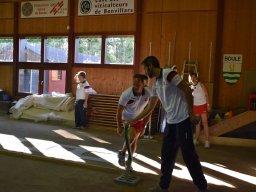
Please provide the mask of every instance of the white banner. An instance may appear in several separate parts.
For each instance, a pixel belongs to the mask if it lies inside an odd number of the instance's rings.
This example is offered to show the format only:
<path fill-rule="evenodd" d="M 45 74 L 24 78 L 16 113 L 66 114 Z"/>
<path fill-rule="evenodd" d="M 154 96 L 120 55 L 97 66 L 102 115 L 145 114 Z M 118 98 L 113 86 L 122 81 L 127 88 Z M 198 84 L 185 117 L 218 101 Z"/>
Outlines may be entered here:
<path fill-rule="evenodd" d="M 63 17 L 68 15 L 68 0 L 50 0 L 46 1 L 30 1 L 22 2 L 21 5 L 21 18 L 29 18 L 48 17 Z"/>
<path fill-rule="evenodd" d="M 134 13 L 134 0 L 79 0 L 78 5 L 78 16 L 93 15 L 101 15 L 120 14 L 130 14 Z"/>

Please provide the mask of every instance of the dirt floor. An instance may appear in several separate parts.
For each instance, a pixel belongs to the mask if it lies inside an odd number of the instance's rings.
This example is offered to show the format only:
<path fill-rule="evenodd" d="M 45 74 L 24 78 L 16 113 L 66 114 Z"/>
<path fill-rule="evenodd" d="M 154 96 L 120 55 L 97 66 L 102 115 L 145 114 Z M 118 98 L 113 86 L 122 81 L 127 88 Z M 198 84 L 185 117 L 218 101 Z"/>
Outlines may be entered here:
<path fill-rule="evenodd" d="M 139 183 L 135 185 L 129 184 L 120 184 L 113 181 L 125 171 L 117 164 L 117 158 L 116 153 L 122 144 L 123 138 L 119 137 L 114 130 L 107 129 L 91 128 L 83 131 L 72 129 L 72 126 L 66 125 L 59 122 L 51 123 L 36 123 L 29 121 L 11 120 L 8 116 L 4 115 L 0 117 L 0 166 L 1 171 L 0 180 L 0 192 L 80 192 L 84 191 L 105 192 L 138 192 L 148 191 L 150 187 L 152 187 L 158 184 L 160 171 L 160 163 L 161 135 L 154 135 L 153 139 L 140 139 L 137 153 L 134 159 L 134 166 L 135 172 L 132 176 L 136 176 L 141 179 Z M 197 150 L 211 192 L 256 192 L 256 148 L 237 147 L 213 145 L 210 149 L 205 149 L 202 145 L 198 145 Z M 181 154 L 179 154 L 176 163 L 170 188 L 170 192 L 194 192 L 196 189 L 184 164 Z"/>

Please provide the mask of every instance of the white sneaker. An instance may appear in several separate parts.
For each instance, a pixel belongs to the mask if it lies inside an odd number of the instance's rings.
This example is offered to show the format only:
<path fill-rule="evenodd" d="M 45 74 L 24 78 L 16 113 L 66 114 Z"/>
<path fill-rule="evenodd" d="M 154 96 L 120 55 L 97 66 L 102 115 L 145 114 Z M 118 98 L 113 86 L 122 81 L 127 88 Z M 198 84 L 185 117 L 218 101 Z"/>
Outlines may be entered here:
<path fill-rule="evenodd" d="M 210 142 L 207 140 L 206 139 L 204 147 L 206 148 L 210 148 Z"/>
<path fill-rule="evenodd" d="M 194 139 L 193 142 L 195 146 L 199 144 L 199 141 L 196 139 Z"/>

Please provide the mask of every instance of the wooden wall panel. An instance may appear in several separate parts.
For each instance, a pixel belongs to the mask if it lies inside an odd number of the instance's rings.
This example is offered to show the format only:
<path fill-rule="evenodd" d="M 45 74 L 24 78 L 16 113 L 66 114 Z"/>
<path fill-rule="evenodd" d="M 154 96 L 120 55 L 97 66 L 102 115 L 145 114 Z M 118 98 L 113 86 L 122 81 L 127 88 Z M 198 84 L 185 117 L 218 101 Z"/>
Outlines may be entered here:
<path fill-rule="evenodd" d="M 239 80 L 236 84 L 231 86 L 225 82 L 222 73 L 223 63 L 219 64 L 221 71 L 218 77 L 218 99 L 217 103 L 218 107 L 222 107 L 226 108 L 230 107 L 232 109 L 236 108 L 245 107 L 247 96 L 243 96 L 242 92 L 248 92 L 244 89 L 247 77 L 245 76 L 247 71 L 251 71 L 256 70 L 255 60 L 256 54 L 256 48 L 255 50 L 256 39 L 255 34 L 256 30 L 256 26 L 253 24 L 255 20 L 256 16 L 255 10 L 256 6 L 256 2 L 252 0 L 238 0 L 240 1 L 225 0 L 224 19 L 223 40 L 223 44 L 222 57 L 224 53 L 225 54 L 243 54 L 243 59 L 241 76 Z M 253 80 L 251 81 L 256 81 L 256 75 Z"/>
<path fill-rule="evenodd" d="M 206 82 L 213 82 L 213 72 L 214 58 L 211 58 L 211 62 L 210 78 L 208 78 L 209 74 L 210 60 L 210 46 L 212 43 L 212 54 L 214 54 L 214 46 L 216 38 L 215 34 L 216 24 L 216 13 L 210 12 L 190 12 L 188 13 L 169 13 L 163 14 L 162 32 L 161 47 L 161 62 L 167 65 L 177 65 L 179 72 L 181 72 L 184 61 L 185 60 L 189 61 L 189 56 L 192 63 L 196 60 L 199 62 L 199 72 L 201 81 Z M 190 48 L 190 55 L 189 52 L 189 46 Z"/>
<path fill-rule="evenodd" d="M 13 34 L 14 18 L 14 5 L 11 3 L 0 3 L 0 34 L 2 35 L 6 35 Z"/>
<path fill-rule="evenodd" d="M 102 94 L 119 95 L 127 88 L 132 85 L 133 70 L 131 69 L 114 69 L 90 68 L 86 67 L 76 68 L 78 67 L 72 69 L 72 78 L 79 71 L 85 71 L 87 74 L 87 79 L 90 84 L 97 92 L 98 93 Z M 76 90 L 76 84 L 73 80 L 72 87 L 72 93 L 75 94 Z"/>
<path fill-rule="evenodd" d="M 210 79 L 208 78 L 209 74 L 210 52 L 210 46 L 212 42 L 212 55 L 214 55 L 214 48 L 216 37 L 215 33 L 216 25 L 216 12 L 191 12 L 187 13 L 174 13 L 152 14 L 143 14 L 142 19 L 141 53 L 141 61 L 150 54 L 150 42 L 151 44 L 151 55 L 155 55 L 160 60 L 161 66 L 176 64 L 181 73 L 182 66 L 185 59 L 188 60 L 189 54 L 189 43 L 191 43 L 191 54 L 190 52 L 191 61 L 196 60 L 200 63 L 199 66 L 200 77 L 202 81 L 213 82 L 214 57 L 211 58 L 211 62 Z M 143 71 L 141 65 L 141 71 Z"/>
<path fill-rule="evenodd" d="M 248 23 L 247 19 L 248 20 L 250 21 L 250 25 L 251 29 L 249 40 L 250 38 L 249 46 L 248 57 L 250 58 L 249 61 L 251 61 L 247 63 L 246 68 L 249 71 L 256 71 L 256 38 L 256 26 L 253 24 L 252 24 L 255 20 L 256 22 L 256 15 L 255 11 L 256 7 L 256 3 L 254 0 L 253 2 L 253 9 L 250 10 L 250 19 L 248 19 L 246 17 L 247 25 Z M 256 87 L 255 88 L 256 90 Z"/>
<path fill-rule="evenodd" d="M 185 11 L 202 10 L 217 10 L 217 0 L 192 0 L 194 1 L 188 0 L 163 0 L 163 12 L 172 11 Z"/>
<path fill-rule="evenodd" d="M 1 3 L 0 1 L 0 18 L 3 19 L 13 19 L 14 15 L 14 4 L 12 3 Z"/>
<path fill-rule="evenodd" d="M 23 19 L 19 19 L 19 34 L 53 34 L 68 33 L 67 27 L 69 24 L 69 18 L 67 17 L 63 17 L 61 18 L 46 18 L 28 19 L 29 18 Z"/>
<path fill-rule="evenodd" d="M 8 93 L 9 95 L 13 95 L 13 69 L 12 65 L 0 65 L 0 89 L 2 89 Z"/>
<path fill-rule="evenodd" d="M 118 15 L 106 16 L 84 16 L 76 17 L 75 22 L 75 32 L 78 33 L 91 33 L 96 32 L 94 33 L 111 32 L 134 32 L 136 29 L 136 15 L 134 14 L 131 16 Z"/>
<path fill-rule="evenodd" d="M 109 15 L 89 16 L 78 16 L 78 11 L 79 10 L 75 9 L 74 30 L 75 33 L 92 33 L 113 32 L 135 32 L 136 28 L 136 21 L 137 13 L 136 15 L 137 5 L 137 0 L 134 0 L 134 7 L 135 11 L 133 14 L 121 15 Z M 79 7 L 78 6 L 77 4 L 78 2 L 77 0 L 75 3 L 75 8 Z"/>
<path fill-rule="evenodd" d="M 161 26 L 162 20 L 162 15 L 160 14 L 143 14 L 142 17 L 142 21 L 141 40 L 140 59 L 140 63 L 142 62 L 144 58 L 150 55 L 154 55 L 159 58 L 160 58 L 161 54 L 161 48 L 160 50 L 161 44 L 161 40 L 162 30 Z M 140 72 L 144 74 L 144 70 L 142 66 L 140 64 Z"/>
<path fill-rule="evenodd" d="M 160 12 L 162 11 L 162 8 L 163 0 L 142 0 L 142 12 L 145 13 Z"/>
<path fill-rule="evenodd" d="M 13 21 L 14 23 L 13 19 L 0 19 L 0 27 L 1 25 L 0 30 L 0 34 L 3 35 L 12 35 L 13 33 L 13 28 L 14 24 Z"/>
<path fill-rule="evenodd" d="M 158 12 L 168 12 L 187 11 L 192 11 L 205 10 L 212 10 L 216 11 L 217 10 L 218 0 L 196 0 L 190 1 L 192 0 L 158 0 L 160 1 L 152 0 L 142 0 L 143 10 L 144 14 L 146 11 L 147 13 Z"/>

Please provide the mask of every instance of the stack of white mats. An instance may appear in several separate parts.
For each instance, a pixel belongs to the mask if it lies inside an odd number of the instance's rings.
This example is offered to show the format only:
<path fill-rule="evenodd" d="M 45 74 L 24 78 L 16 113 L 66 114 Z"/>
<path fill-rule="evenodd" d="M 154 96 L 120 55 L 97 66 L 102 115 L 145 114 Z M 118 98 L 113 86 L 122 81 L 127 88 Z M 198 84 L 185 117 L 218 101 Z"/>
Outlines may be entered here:
<path fill-rule="evenodd" d="M 75 98 L 71 95 L 73 94 L 65 94 L 51 93 L 53 94 L 31 95 L 30 95 L 17 101 L 17 102 L 14 106 L 10 108 L 9 112 L 11 113 L 11 117 L 15 119 L 30 119 L 36 121 L 60 120 L 62 120 L 74 121 L 74 106 Z"/>

